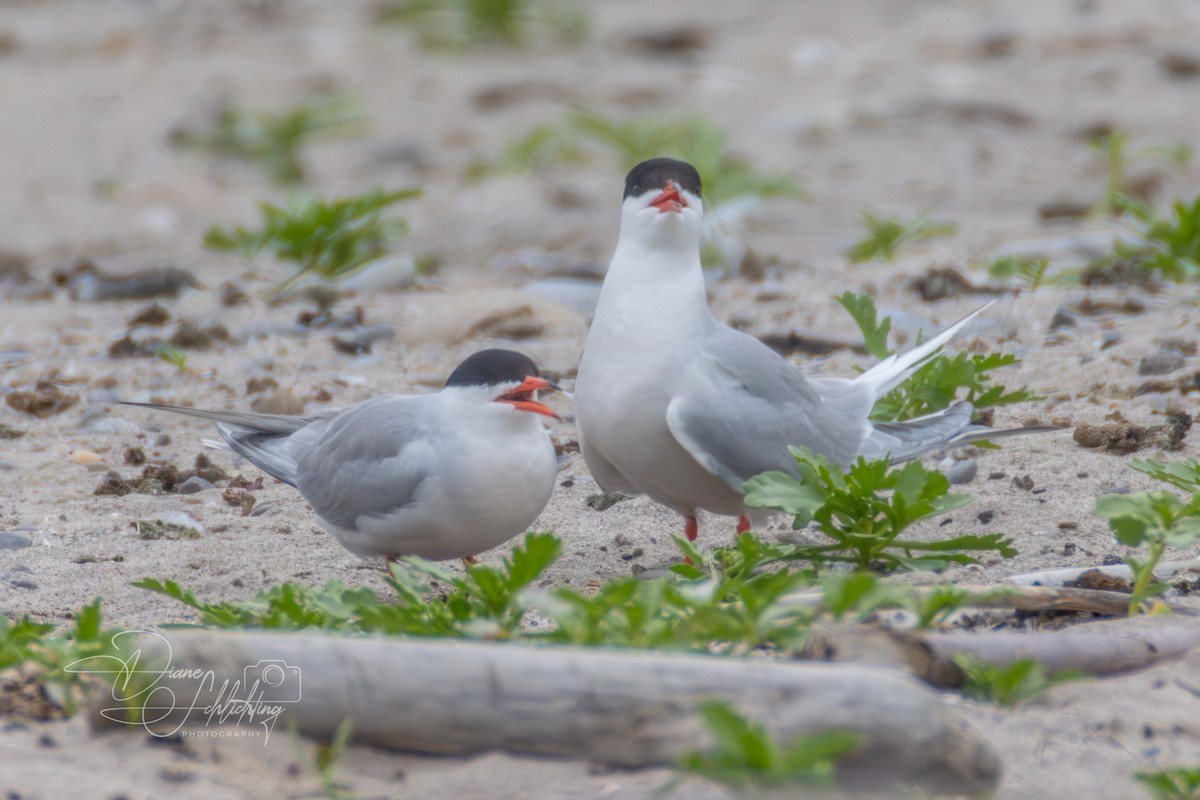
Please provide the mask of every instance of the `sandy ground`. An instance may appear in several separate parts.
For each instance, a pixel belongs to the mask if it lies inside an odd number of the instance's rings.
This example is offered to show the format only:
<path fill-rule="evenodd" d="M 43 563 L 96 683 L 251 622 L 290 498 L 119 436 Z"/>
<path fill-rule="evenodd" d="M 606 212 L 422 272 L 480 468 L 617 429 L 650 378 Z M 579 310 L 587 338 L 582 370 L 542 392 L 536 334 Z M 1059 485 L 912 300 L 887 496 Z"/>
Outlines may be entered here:
<path fill-rule="evenodd" d="M 1121 228 L 1099 217 L 1045 224 L 1036 211 L 1047 202 L 1100 200 L 1106 172 L 1079 132 L 1104 124 L 1130 132 L 1135 148 L 1196 141 L 1198 83 L 1162 69 L 1164 55 L 1196 53 L 1200 11 L 1192 2 L 818 3 L 610 2 L 592 8 L 593 36 L 579 47 L 441 55 L 419 50 L 407 30 L 372 25 L 370 3 L 16 1 L 0 5 L 0 92 L 9 108 L 0 131 L 0 248 L 27 259 L 30 282 L 0 278 L 0 390 L 7 394 L 49 378 L 80 402 L 43 420 L 0 405 L 0 423 L 25 435 L 0 442 L 0 528 L 28 537 L 30 546 L 0 552 L 0 612 L 58 621 L 99 595 L 111 624 L 142 628 L 191 619 L 181 606 L 128 585 L 140 577 L 172 578 L 208 598 L 240 599 L 285 580 L 381 585 L 378 576 L 321 531 L 291 488 L 271 481 L 254 493 L 261 515 L 242 518 L 219 494 L 94 496 L 105 472 L 138 473 L 122 456 L 133 445 L 153 460 L 189 467 L 212 431 L 201 422 L 104 406 L 114 397 L 245 409 L 253 400 L 246 382 L 270 377 L 308 412 L 347 405 L 385 391 L 428 391 L 465 355 L 485 345 L 517 346 L 569 386 L 586 332 L 586 317 L 520 287 L 549 274 L 592 275 L 614 244 L 624 163 L 601 151 L 589 164 L 468 184 L 461 177 L 472 161 L 498 157 L 505 142 L 578 106 L 614 115 L 705 113 L 729 133 L 730 147 L 762 170 L 786 172 L 809 190 L 812 202 L 773 201 L 758 211 L 746 241 L 770 266 L 765 280 L 715 276 L 710 291 L 718 315 L 760 335 L 802 330 L 851 340 L 855 326 L 831 298 L 845 289 L 870 290 L 903 330 L 951 322 L 988 298 L 974 293 L 926 304 L 907 284 L 932 266 L 953 266 L 985 284 L 979 265 L 1000 251 L 1046 252 L 1055 269 L 1073 269 Z M 330 88 L 354 95 L 369 122 L 359 135 L 318 144 L 305 153 L 311 188 L 325 195 L 421 185 L 425 196 L 401 209 L 413 226 L 406 250 L 440 257 L 441 273 L 418 291 L 363 291 L 338 301 L 338 313 L 361 307 L 366 323 L 395 323 L 398 335 L 357 357 L 335 350 L 329 328 L 292 336 L 303 302 L 269 305 L 260 298 L 283 275 L 267 262 L 256 272 L 199 244 L 209 224 L 253 224 L 258 201 L 285 199 L 253 166 L 173 147 L 168 134 L 228 97 L 246 108 L 279 110 Z M 1116 414 L 1137 425 L 1162 425 L 1162 411 L 1195 411 L 1194 395 L 1158 391 L 1133 397 L 1141 359 L 1166 347 L 1185 351 L 1170 380 L 1195 372 L 1198 326 L 1192 289 L 1047 288 L 1002 298 L 975 330 L 981 347 L 1016 353 L 1024 360 L 1001 380 L 1039 392 L 1042 400 L 997 411 L 997 424 L 1102 422 Z M 964 713 L 993 738 L 1007 766 L 1000 797 L 1129 797 L 1134 769 L 1200 760 L 1196 697 L 1174 686 L 1183 665 L 1123 679 L 1057 687 L 1044 703 L 1014 712 L 963 704 Z M 86 775 L 112 797 L 306 797 L 318 787 L 298 744 L 282 736 L 265 749 L 215 741 L 160 748 L 131 735 L 91 737 L 80 721 L 0 728 L 1 782 L 22 798 L 78 795 L 69 782 Z M 1003 530 L 1021 554 L 949 574 L 973 582 L 1127 555 L 1090 510 L 1101 492 L 1150 486 L 1120 455 L 1084 450 L 1065 432 L 1015 440 L 979 456 L 973 504 L 926 527 L 927 535 Z M 490 755 L 472 760 L 432 760 L 351 748 L 342 775 L 363 796 L 450 797 L 650 796 L 668 774 L 593 773 L 585 766 Z M 639 498 L 597 513 L 584 502 L 598 490 L 576 452 L 571 422 L 551 426 L 566 451 L 558 489 L 535 529 L 556 532 L 567 546 L 550 579 L 583 586 L 673 561 L 677 518 Z M 224 325 L 233 341 L 190 353 L 186 372 L 155 358 L 109 359 L 108 349 L 147 301 L 78 302 L 65 288 L 36 289 L 84 257 L 120 273 L 165 263 L 191 270 L 203 287 L 161 302 L 172 320 Z M 842 252 L 860 233 L 863 208 L 956 221 L 957 235 L 909 249 L 894 263 L 849 264 Z M 1130 173 L 1158 185 L 1158 199 L 1195 196 L 1200 173 L 1139 154 Z M 649 54 L 635 45 L 640 34 L 694 28 L 704 44 L 680 55 Z M 203 532 L 198 540 L 138 540 L 132 522 L 157 518 L 183 522 Z M 1076 313 L 1074 326 L 1050 332 L 1053 314 L 1087 300 L 1139 303 L 1140 312 Z M 795 357 L 809 371 L 847 375 L 862 356 Z M 250 305 L 223 307 L 218 286 L 229 280 L 245 288 Z M 728 541 L 730 520 L 704 520 L 701 544 Z M 254 479 L 254 469 L 218 452 L 217 465 Z M 470 334 L 519 328 L 533 333 L 517 341 Z M 717 789 L 693 782 L 679 796 L 720 796 Z M 1198 455 L 1192 436 L 1178 455 Z"/>

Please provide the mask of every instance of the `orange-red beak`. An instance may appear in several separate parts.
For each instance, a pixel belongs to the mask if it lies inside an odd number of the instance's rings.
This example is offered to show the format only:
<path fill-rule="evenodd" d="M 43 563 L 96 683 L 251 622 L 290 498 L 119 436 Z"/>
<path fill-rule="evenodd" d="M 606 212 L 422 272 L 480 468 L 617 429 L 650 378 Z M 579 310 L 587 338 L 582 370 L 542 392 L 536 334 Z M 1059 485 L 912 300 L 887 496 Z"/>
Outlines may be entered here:
<path fill-rule="evenodd" d="M 671 212 L 678 213 L 684 208 L 688 206 L 687 200 L 680 193 L 678 185 L 673 182 L 668 182 L 667 186 L 649 205 L 658 208 L 660 212 Z"/>
<path fill-rule="evenodd" d="M 519 386 L 495 398 L 495 402 L 502 402 L 510 404 L 519 410 L 541 414 L 557 420 L 562 421 L 561 417 L 553 410 L 534 399 L 534 393 L 539 390 L 550 391 L 560 391 L 558 386 L 539 377 L 527 376 Z"/>

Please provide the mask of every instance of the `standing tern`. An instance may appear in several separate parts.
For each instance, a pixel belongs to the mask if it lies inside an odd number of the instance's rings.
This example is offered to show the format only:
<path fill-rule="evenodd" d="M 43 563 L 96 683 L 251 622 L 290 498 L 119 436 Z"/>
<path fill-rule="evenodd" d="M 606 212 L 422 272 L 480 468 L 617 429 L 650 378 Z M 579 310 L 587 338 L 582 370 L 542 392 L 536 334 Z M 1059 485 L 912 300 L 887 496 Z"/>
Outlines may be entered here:
<path fill-rule="evenodd" d="M 700 174 L 690 163 L 658 157 L 635 166 L 626 177 L 619 236 L 579 366 L 574 395 L 579 441 L 589 471 L 604 490 L 646 495 L 684 516 L 687 539 L 696 539 L 698 509 L 739 518 L 737 532 L 750 529 L 742 486 L 751 476 L 773 469 L 798 474 L 788 446 L 804 446 L 845 467 L 861 456 L 905 461 L 952 444 L 1031 430 L 997 432 L 971 423 L 973 405 L 961 401 L 938 413 L 900 423 L 872 423 L 868 417 L 875 402 L 939 352 L 982 308 L 907 353 L 891 356 L 854 379 L 805 377 L 782 357 L 755 338 L 718 322 L 708 308 L 700 254 L 702 207 Z"/>
<path fill-rule="evenodd" d="M 533 360 L 512 351 L 493 349 L 473 353 L 452 372 L 441 391 L 424 395 L 384 395 L 341 410 L 310 416 L 288 416 L 125 403 L 214 420 L 227 446 L 264 471 L 299 490 L 312 507 L 322 526 L 350 551 L 363 558 L 415 555 L 434 560 L 469 559 L 525 531 L 544 509 L 552 493 L 557 466 L 553 445 L 538 415 L 561 418 L 537 399 L 537 391 L 559 388 L 541 377 Z"/>

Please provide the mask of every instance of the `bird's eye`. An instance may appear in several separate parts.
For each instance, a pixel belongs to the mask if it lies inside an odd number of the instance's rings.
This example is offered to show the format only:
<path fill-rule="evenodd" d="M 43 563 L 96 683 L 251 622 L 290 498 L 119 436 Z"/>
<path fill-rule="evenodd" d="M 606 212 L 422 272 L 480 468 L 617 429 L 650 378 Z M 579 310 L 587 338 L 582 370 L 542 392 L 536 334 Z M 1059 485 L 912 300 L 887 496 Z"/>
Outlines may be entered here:
<path fill-rule="evenodd" d="M 634 196 L 639 196 L 643 190 L 640 184 L 635 184 L 632 186 L 631 193 Z"/>

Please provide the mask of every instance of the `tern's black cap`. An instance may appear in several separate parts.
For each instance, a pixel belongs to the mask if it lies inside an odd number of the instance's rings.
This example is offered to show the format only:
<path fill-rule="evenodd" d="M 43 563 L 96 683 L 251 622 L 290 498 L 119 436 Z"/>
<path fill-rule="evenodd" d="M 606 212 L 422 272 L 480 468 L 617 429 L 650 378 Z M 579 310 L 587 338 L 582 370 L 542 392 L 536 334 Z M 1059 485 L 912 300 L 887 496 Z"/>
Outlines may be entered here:
<path fill-rule="evenodd" d="M 701 178 L 696 168 L 686 162 L 668 158 L 656 158 L 641 162 L 627 174 L 623 199 L 641 195 L 646 191 L 663 189 L 669 181 L 674 181 L 681 188 L 699 197 L 701 196 Z"/>
<path fill-rule="evenodd" d="M 517 352 L 501 349 L 488 349 L 474 353 L 459 364 L 446 381 L 445 386 L 493 386 L 508 383 L 519 383 L 529 376 L 537 377 L 539 373 L 537 366 L 530 358 Z"/>

